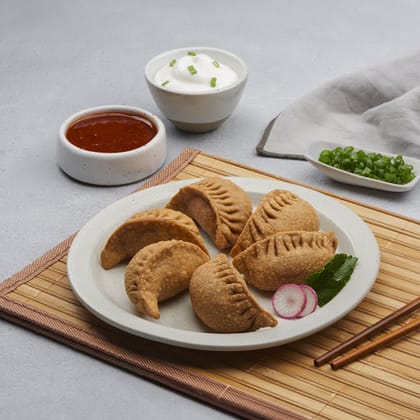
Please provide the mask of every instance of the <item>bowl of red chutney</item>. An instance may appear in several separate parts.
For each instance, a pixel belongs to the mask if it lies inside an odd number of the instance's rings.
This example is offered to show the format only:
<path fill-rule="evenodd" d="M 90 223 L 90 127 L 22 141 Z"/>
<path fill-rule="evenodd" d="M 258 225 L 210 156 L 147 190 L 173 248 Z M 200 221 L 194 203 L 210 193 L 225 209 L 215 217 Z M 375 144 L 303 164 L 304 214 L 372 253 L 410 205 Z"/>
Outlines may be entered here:
<path fill-rule="evenodd" d="M 79 181 L 91 184 L 108 186 L 128 184 L 146 178 L 158 170 L 166 160 L 166 130 L 161 120 L 150 112 L 140 108 L 121 105 L 108 105 L 85 109 L 72 115 L 64 121 L 59 130 L 57 149 L 57 161 L 59 166 L 67 175 Z"/>

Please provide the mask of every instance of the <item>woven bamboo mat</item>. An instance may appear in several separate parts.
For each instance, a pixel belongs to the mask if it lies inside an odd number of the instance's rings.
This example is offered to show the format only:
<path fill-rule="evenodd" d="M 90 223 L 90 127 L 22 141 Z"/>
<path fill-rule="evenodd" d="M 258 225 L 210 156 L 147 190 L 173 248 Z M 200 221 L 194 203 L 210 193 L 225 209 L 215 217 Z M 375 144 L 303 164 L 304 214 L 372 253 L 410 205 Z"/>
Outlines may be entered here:
<path fill-rule="evenodd" d="M 319 333 L 291 344 L 270 349 L 237 353 L 221 352 L 214 353 L 181 349 L 141 339 L 116 330 L 94 317 L 81 306 L 73 294 L 66 277 L 66 255 L 72 236 L 0 285 L 0 315 L 10 320 L 92 355 L 246 418 L 261 418 L 400 419 L 416 419 L 420 412 L 420 362 L 419 355 L 420 333 L 414 333 L 340 370 L 334 371 L 327 365 L 320 368 L 313 367 L 313 359 L 416 297 L 420 289 L 420 222 L 406 218 L 341 197 L 333 196 L 362 216 L 377 238 L 381 251 L 381 263 L 379 276 L 373 288 L 363 302 L 343 319 Z M 144 185 L 148 187 L 169 181 L 214 175 L 232 175 L 287 180 L 191 149 L 186 149 L 179 157 Z"/>

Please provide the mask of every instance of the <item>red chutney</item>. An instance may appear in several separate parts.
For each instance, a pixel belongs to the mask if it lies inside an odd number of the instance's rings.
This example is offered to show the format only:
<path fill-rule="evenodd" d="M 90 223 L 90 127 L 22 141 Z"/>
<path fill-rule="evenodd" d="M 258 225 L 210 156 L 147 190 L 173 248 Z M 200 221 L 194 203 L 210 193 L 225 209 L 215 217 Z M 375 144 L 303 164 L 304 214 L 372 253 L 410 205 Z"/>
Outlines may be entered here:
<path fill-rule="evenodd" d="M 67 129 L 66 138 L 74 145 L 85 150 L 104 153 L 115 153 L 129 151 L 145 145 L 156 135 L 157 131 L 156 127 L 147 119 L 140 116 L 121 112 L 104 112 L 102 113 L 91 114 L 76 121 Z"/>

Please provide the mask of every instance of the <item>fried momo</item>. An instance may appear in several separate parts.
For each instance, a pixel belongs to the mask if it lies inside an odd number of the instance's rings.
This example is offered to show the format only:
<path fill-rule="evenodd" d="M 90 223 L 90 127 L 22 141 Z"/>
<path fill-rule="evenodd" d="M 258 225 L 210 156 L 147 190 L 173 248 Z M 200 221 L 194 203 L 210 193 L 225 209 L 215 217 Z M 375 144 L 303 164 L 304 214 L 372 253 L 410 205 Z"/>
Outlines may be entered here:
<path fill-rule="evenodd" d="M 273 327 L 277 325 L 276 319 L 259 305 L 249 291 L 245 282 L 235 268 L 231 266 L 225 254 L 220 254 L 213 259 L 197 268 L 191 279 L 189 287 L 191 302 L 194 310 L 199 319 L 212 330 L 223 333 L 231 333 L 253 331 L 263 327 Z"/>
<path fill-rule="evenodd" d="M 232 257 L 238 254 L 252 244 L 276 233 L 281 232 L 294 230 L 313 231 L 319 230 L 320 222 L 318 215 L 314 208 L 310 204 L 293 193 L 285 190 L 273 190 L 265 195 L 249 219 L 231 252 Z"/>
<path fill-rule="evenodd" d="M 296 231 L 292 232 L 282 232 L 255 243 L 237 255 L 232 262 L 238 271 L 243 274 L 247 283 L 258 289 L 269 291 L 273 291 L 283 284 L 292 283 L 299 284 L 304 283 L 309 274 L 319 270 L 334 256 L 337 245 L 337 241 L 334 232 L 313 232 Z"/>
<path fill-rule="evenodd" d="M 181 188 L 178 193 L 174 195 L 166 207 L 180 211 L 186 214 L 196 221 L 210 237 L 218 249 L 224 249 L 232 246 L 236 241 L 252 212 L 252 205 L 248 194 L 241 188 L 229 180 L 217 177 L 213 177 L 204 179 L 200 181 Z"/>
<path fill-rule="evenodd" d="M 100 257 L 103 268 L 108 269 L 113 267 L 122 261 L 133 257 L 139 250 L 145 246 L 155 242 L 174 239 L 190 242 L 197 245 L 207 253 L 207 249 L 195 223 L 191 218 L 184 214 L 174 210 L 163 208 L 158 208 L 137 213 L 129 218 L 112 233 L 101 253 Z"/>
<path fill-rule="evenodd" d="M 138 311 L 142 314 L 148 315 L 156 319 L 160 319 L 160 312 L 157 303 L 168 299 L 187 289 L 192 275 L 196 268 L 209 260 L 209 256 L 199 247 L 191 243 L 177 240 L 163 241 L 151 244 L 138 251 L 128 264 L 125 271 L 125 287 L 129 298 L 136 306 Z"/>

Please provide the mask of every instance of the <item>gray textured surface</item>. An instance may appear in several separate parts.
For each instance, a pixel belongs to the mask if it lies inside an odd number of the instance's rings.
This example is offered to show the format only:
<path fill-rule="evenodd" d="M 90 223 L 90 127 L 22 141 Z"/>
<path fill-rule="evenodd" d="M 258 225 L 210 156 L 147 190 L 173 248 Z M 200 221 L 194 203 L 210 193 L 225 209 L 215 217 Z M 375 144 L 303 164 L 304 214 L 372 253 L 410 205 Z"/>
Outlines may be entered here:
<path fill-rule="evenodd" d="M 136 185 L 108 188 L 88 186 L 72 181 L 57 168 L 55 160 L 56 134 L 61 121 L 74 112 L 90 106 L 115 103 L 140 106 L 160 115 L 147 90 L 143 75 L 144 64 L 152 56 L 167 49 L 191 45 L 203 45 L 227 49 L 240 55 L 249 65 L 249 81 L 240 104 L 233 116 L 219 130 L 203 135 L 185 135 L 166 122 L 169 144 L 168 163 L 185 147 L 190 146 L 357 199 L 403 214 L 418 218 L 420 205 L 419 188 L 404 194 L 377 192 L 332 183 L 305 162 L 257 157 L 255 147 L 267 123 L 280 111 L 294 100 L 332 78 L 381 62 L 415 52 L 418 47 L 420 3 L 413 1 L 268 1 L 225 1 L 199 2 L 191 0 L 141 2 L 137 1 L 46 1 L 0 0 L 0 280 L 8 277 L 75 231 L 102 208 L 133 190 Z M 0 418 L 5 419 L 40 418 L 44 419 L 179 418 L 207 419 L 224 416 L 219 411 L 3 321 L 0 321 Z"/>

